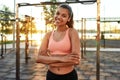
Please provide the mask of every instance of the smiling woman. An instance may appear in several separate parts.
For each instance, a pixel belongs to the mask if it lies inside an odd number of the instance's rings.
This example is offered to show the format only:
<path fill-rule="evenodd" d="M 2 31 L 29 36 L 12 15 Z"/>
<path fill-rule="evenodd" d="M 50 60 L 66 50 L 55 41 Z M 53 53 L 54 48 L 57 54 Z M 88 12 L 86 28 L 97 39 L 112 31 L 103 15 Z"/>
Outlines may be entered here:
<path fill-rule="evenodd" d="M 78 34 L 78 33 L 73 27 L 73 14 L 72 10 L 70 6 L 66 4 L 63 4 L 59 5 L 56 11 L 54 18 L 54 24 L 56 27 L 56 29 L 49 32 L 45 34 L 45 35 L 40 46 L 38 54 L 38 57 L 36 61 L 38 63 L 42 63 L 48 65 L 48 69 L 46 77 L 47 79 L 45 80 L 78 80 L 78 78 L 77 73 L 75 69 L 75 65 L 78 65 L 80 60 L 80 40 Z"/>

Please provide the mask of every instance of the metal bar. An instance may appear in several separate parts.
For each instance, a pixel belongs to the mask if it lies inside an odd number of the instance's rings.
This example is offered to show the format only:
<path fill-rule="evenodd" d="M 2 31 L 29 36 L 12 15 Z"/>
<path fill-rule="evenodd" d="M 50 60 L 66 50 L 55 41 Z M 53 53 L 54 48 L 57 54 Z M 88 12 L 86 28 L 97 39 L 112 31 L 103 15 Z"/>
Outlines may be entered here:
<path fill-rule="evenodd" d="M 1 10 L 0 9 L 0 14 L 8 14 L 15 15 L 15 13 L 5 11 Z"/>
<path fill-rule="evenodd" d="M 15 19 L 10 19 L 0 18 L 0 20 L 5 21 L 15 21 Z"/>
<path fill-rule="evenodd" d="M 16 21 L 16 80 L 20 80 L 20 32 L 19 25 L 19 21 Z M 16 18 L 17 20 L 19 15 L 18 14 L 19 10 L 17 9 L 19 9 L 19 5 L 17 3 L 16 6 Z"/>
<path fill-rule="evenodd" d="M 95 3 L 96 1 L 97 0 L 89 1 L 80 1 L 76 0 L 78 1 L 74 1 L 68 2 L 70 1 L 62 2 L 43 2 L 31 4 L 29 3 L 19 3 L 19 6 L 30 6 L 43 5 L 57 5 L 67 3 L 69 4 L 74 3 L 79 3 L 84 4 L 85 2 L 85 4 L 89 3 L 87 4 L 91 3 Z"/>
<path fill-rule="evenodd" d="M 15 21 L 13 24 L 13 46 L 12 44 L 14 51 L 15 49 Z M 16 3 L 16 0 L 14 0 L 14 13 L 15 13 L 15 9 L 16 5 L 15 7 Z M 14 21 L 15 19 L 15 15 L 14 16 Z"/>
<path fill-rule="evenodd" d="M 25 38 L 25 61 L 27 65 L 28 62 L 28 58 L 30 57 L 28 57 L 29 45 L 28 32 L 29 34 L 29 22 L 28 20 L 25 26 L 26 27 L 25 30 L 25 35 L 26 33 Z"/>
<path fill-rule="evenodd" d="M 116 22 L 120 21 L 120 18 L 118 17 L 110 17 L 112 18 L 106 17 L 102 17 L 101 19 L 100 17 L 100 22 Z M 96 21 L 98 19 L 94 18 L 86 18 L 87 21 Z"/>
<path fill-rule="evenodd" d="M 1 58 L 4 58 L 3 53 L 3 32 L 1 35 Z M 3 31 L 3 27 L 2 25 L 2 29 Z"/>
<path fill-rule="evenodd" d="M 4 36 L 5 40 L 5 55 L 6 53 L 6 49 L 7 51 L 6 46 L 6 38 L 7 40 L 6 36 Z"/>
<path fill-rule="evenodd" d="M 84 58 L 83 45 L 83 17 L 81 20 L 81 58 L 83 59 Z"/>
<path fill-rule="evenodd" d="M 41 3 L 36 3 L 32 4 L 28 3 L 19 3 L 19 6 L 31 6 L 44 5 L 57 5 L 65 3 L 79 3 L 77 2 L 39 2 Z"/>
<path fill-rule="evenodd" d="M 84 23 L 84 29 L 83 29 L 83 33 L 84 33 L 84 51 L 83 51 L 84 52 L 84 56 L 86 55 L 86 19 L 84 18 L 83 24 Z M 84 58 L 85 58 L 85 57 Z"/>
<path fill-rule="evenodd" d="M 97 34 L 96 39 L 97 45 L 96 58 L 96 80 L 100 80 L 100 0 L 97 0 Z"/>

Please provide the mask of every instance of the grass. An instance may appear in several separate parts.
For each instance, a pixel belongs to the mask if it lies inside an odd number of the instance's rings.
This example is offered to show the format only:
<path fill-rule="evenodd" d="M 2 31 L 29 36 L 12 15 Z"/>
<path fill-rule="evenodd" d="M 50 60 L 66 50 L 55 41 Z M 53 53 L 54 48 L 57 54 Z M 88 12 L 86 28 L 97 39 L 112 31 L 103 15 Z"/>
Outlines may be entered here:
<path fill-rule="evenodd" d="M 105 47 L 108 48 L 106 47 L 116 48 L 120 48 L 120 45 L 117 44 L 120 44 L 120 40 L 113 40 L 105 39 Z M 84 44 L 86 44 L 86 47 L 96 47 L 97 43 L 96 45 L 96 40 L 91 39 L 87 40 L 89 39 L 85 40 L 85 43 Z M 10 44 L 14 42 L 11 40 L 7 41 L 6 40 L 6 44 Z M 101 47 L 103 47 L 103 42 L 101 40 L 100 43 Z M 20 42 L 25 42 L 25 40 L 21 40 Z M 5 44 L 5 42 L 2 43 Z M 1 40 L 0 43 L 1 45 Z M 80 43 L 82 44 L 84 43 Z M 34 41 L 33 42 L 34 44 Z"/>
<path fill-rule="evenodd" d="M 4 44 L 9 44 L 13 43 L 13 40 L 10 40 L 5 42 L 4 40 L 3 43 Z M 23 40 L 19 41 L 22 42 L 26 42 Z M 1 44 L 2 44 L 1 40 L 0 43 Z"/>

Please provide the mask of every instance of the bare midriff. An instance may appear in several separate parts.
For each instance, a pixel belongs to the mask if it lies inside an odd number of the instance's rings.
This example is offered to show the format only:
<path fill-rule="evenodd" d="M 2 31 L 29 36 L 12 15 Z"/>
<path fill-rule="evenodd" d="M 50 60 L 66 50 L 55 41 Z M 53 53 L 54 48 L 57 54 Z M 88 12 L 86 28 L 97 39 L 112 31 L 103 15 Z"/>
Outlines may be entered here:
<path fill-rule="evenodd" d="M 54 73 L 57 74 L 61 75 L 66 74 L 72 71 L 74 67 L 75 66 L 70 66 L 58 67 L 49 66 L 49 70 Z"/>

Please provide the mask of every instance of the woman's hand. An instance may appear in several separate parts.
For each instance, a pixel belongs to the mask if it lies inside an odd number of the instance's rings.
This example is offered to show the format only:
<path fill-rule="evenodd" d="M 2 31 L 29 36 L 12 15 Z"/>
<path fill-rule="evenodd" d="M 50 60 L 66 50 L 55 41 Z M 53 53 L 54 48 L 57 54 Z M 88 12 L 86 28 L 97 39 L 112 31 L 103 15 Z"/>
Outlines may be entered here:
<path fill-rule="evenodd" d="M 66 55 L 61 57 L 61 62 L 70 63 L 79 64 L 80 58 L 81 57 L 77 54 L 73 53 L 69 54 Z"/>
<path fill-rule="evenodd" d="M 77 54 L 71 53 L 73 54 L 61 55 L 51 55 L 54 56 L 59 57 L 56 59 L 59 59 L 59 62 L 50 64 L 48 65 L 55 67 L 60 67 L 74 65 L 78 65 L 80 62 L 80 58 L 78 54 Z"/>

